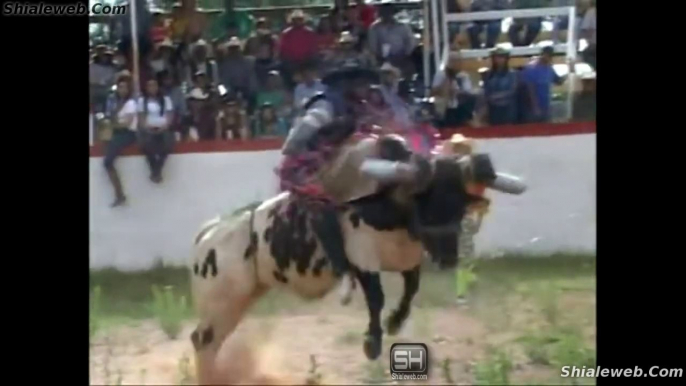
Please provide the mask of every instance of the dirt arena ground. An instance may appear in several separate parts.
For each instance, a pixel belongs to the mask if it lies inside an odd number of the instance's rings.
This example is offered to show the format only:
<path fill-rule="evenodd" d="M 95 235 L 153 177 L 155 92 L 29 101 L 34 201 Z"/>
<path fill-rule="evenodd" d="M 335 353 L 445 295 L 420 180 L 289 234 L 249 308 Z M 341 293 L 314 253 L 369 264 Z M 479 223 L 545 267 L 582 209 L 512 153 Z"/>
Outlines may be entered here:
<path fill-rule="evenodd" d="M 394 342 L 424 342 L 430 347 L 430 384 L 595 384 L 595 379 L 560 378 L 560 368 L 566 365 L 593 366 L 595 358 L 595 261 L 593 257 L 558 256 L 537 259 L 512 258 L 481 262 L 475 268 L 477 279 L 467 294 L 467 303 L 459 306 L 455 301 L 454 273 L 426 271 L 410 317 L 402 332 L 396 337 L 385 336 L 383 354 L 378 361 L 367 361 L 362 351 L 362 336 L 367 324 L 367 315 L 364 299 L 359 288 L 350 306 L 340 306 L 337 292 L 321 301 L 305 303 L 288 295 L 271 294 L 255 307 L 236 333 L 250 342 L 264 371 L 285 377 L 292 383 L 329 384 L 391 384 L 412 382 L 392 380 L 389 373 L 389 347 Z M 159 307 L 151 303 L 149 285 L 173 285 L 177 295 L 187 294 L 187 274 L 182 270 L 162 268 L 147 273 L 129 274 L 107 271 L 92 273 L 91 284 L 102 292 L 91 318 L 96 325 L 91 342 L 90 371 L 91 384 L 190 384 L 194 383 L 193 350 L 188 338 L 194 326 L 191 309 L 183 309 L 183 314 L 175 318 L 182 327 L 177 339 L 171 339 L 160 327 Z M 385 275 L 386 314 L 396 305 L 401 293 L 402 283 L 399 275 Z"/>

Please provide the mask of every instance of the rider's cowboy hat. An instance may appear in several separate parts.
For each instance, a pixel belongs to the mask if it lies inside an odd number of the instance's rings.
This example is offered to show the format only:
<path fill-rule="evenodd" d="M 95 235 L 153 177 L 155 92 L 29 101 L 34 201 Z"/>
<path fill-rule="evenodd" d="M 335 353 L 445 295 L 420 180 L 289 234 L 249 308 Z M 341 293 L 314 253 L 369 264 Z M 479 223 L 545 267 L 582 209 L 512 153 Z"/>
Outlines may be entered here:
<path fill-rule="evenodd" d="M 378 72 L 366 66 L 359 60 L 355 58 L 351 58 L 345 60 L 327 73 L 322 79 L 322 83 L 329 86 L 340 82 L 341 81 L 351 81 L 357 79 L 363 79 L 367 80 L 371 83 L 378 83 L 379 79 L 379 75 Z"/>

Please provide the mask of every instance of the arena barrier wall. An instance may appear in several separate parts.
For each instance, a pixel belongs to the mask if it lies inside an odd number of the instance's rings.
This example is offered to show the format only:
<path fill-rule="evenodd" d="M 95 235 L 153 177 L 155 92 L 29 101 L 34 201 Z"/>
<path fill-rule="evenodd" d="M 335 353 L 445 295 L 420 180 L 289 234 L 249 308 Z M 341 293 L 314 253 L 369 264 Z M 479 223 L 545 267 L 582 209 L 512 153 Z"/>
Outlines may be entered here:
<path fill-rule="evenodd" d="M 165 166 L 165 180 L 160 186 L 148 181 L 149 171 L 144 159 L 135 148 L 129 149 L 116 161 L 128 199 L 128 206 L 113 209 L 109 207 L 114 195 L 102 165 L 102 149 L 97 145 L 90 148 L 90 268 L 114 267 L 123 270 L 134 270 L 150 268 L 159 261 L 169 265 L 183 265 L 189 259 L 194 236 L 202 223 L 219 214 L 225 214 L 254 201 L 265 199 L 275 194 L 277 187 L 273 170 L 279 159 L 280 140 L 259 140 L 248 142 L 190 143 L 179 144 Z M 523 196 L 511 196 L 492 192 L 492 207 L 476 239 L 477 253 L 489 256 L 496 256 L 506 251 L 533 254 L 560 252 L 596 253 L 596 144 L 595 123 L 575 123 L 460 130 L 466 135 L 478 138 L 477 149 L 490 153 L 498 170 L 522 176 L 528 182 L 529 190 Z"/>

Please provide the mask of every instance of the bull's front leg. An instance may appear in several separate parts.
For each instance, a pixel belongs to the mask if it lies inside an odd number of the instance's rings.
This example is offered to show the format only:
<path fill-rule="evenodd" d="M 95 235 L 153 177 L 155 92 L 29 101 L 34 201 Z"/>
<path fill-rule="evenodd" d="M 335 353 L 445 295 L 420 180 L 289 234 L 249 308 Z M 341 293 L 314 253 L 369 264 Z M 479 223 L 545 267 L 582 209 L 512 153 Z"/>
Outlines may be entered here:
<path fill-rule="evenodd" d="M 355 268 L 355 273 L 364 292 L 369 312 L 369 325 L 365 337 L 363 348 L 368 359 L 372 360 L 378 358 L 381 353 L 382 343 L 382 331 L 380 317 L 384 304 L 384 296 L 381 284 L 379 272 L 364 271 Z"/>
<path fill-rule="evenodd" d="M 420 265 L 410 270 L 404 271 L 402 273 L 404 281 L 404 291 L 402 297 L 398 306 L 386 321 L 387 334 L 392 335 L 397 334 L 403 325 L 410 313 L 411 307 L 411 303 L 419 288 L 420 278 Z"/>

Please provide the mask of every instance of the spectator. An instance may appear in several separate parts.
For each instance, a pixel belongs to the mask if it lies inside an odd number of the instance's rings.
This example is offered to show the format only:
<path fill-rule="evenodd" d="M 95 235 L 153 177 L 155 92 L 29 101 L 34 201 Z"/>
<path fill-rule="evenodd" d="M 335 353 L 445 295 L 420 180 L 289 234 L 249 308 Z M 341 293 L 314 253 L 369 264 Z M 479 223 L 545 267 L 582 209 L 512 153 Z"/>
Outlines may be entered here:
<path fill-rule="evenodd" d="M 272 33 L 270 29 L 266 18 L 262 17 L 257 20 L 255 27 L 255 32 L 246 40 L 244 50 L 245 55 L 257 57 L 263 46 L 267 46 L 267 56 L 272 59 L 275 55 L 277 43 L 277 38 Z"/>
<path fill-rule="evenodd" d="M 351 59 L 359 62 L 366 66 L 371 66 L 372 62 L 371 58 L 365 53 L 357 51 L 355 47 L 356 42 L 356 38 L 347 31 L 343 31 L 339 39 L 338 49 L 329 62 L 327 69 L 331 66 L 335 66 L 337 64 Z"/>
<path fill-rule="evenodd" d="M 209 58 L 209 47 L 206 41 L 202 40 L 202 39 L 191 45 L 190 50 L 190 54 L 191 54 L 189 66 L 186 78 L 189 84 L 192 83 L 193 76 L 199 71 L 202 71 L 208 75 L 210 83 L 217 86 L 219 79 L 219 71 L 217 63 Z"/>
<path fill-rule="evenodd" d="M 174 112 L 170 129 L 174 133 L 177 140 L 187 136 L 182 123 L 186 121 L 189 115 L 186 100 L 178 80 L 173 74 L 172 72 L 166 70 L 159 73 L 158 76 L 159 81 L 163 94 L 171 100 Z"/>
<path fill-rule="evenodd" d="M 250 137 L 248 127 L 248 123 L 246 111 L 241 107 L 237 98 L 233 95 L 226 95 L 222 102 L 222 107 L 217 115 L 216 122 L 216 131 L 215 138 L 220 139 L 228 140 L 235 139 L 249 139 Z"/>
<path fill-rule="evenodd" d="M 324 92 L 325 88 L 318 76 L 317 70 L 314 65 L 309 64 L 309 65 L 304 66 L 302 73 L 302 82 L 297 85 L 294 92 L 294 101 L 297 108 L 299 109 L 310 99 L 318 93 Z"/>
<path fill-rule="evenodd" d="M 289 100 L 287 92 L 283 87 L 282 79 L 278 71 L 271 71 L 268 75 L 265 89 L 261 90 L 258 94 L 256 103 L 258 107 L 268 103 L 273 106 L 279 116 L 285 119 L 288 119 L 290 115 L 289 108 Z"/>
<path fill-rule="evenodd" d="M 161 72 L 170 70 L 171 66 L 171 58 L 174 51 L 174 47 L 170 39 L 166 39 L 156 44 L 150 64 L 152 71 L 157 74 Z"/>
<path fill-rule="evenodd" d="M 541 29 L 542 23 L 542 18 L 538 17 L 533 17 L 531 18 L 518 18 L 513 20 L 508 33 L 513 46 L 529 46 L 535 41 Z M 539 8 L 547 6 L 550 0 L 512 0 L 513 7 L 517 9 L 522 9 Z M 522 36 L 522 30 L 526 29 L 523 39 Z"/>
<path fill-rule="evenodd" d="M 459 52 L 450 52 L 446 65 L 436 73 L 432 86 L 432 95 L 436 100 L 436 107 L 439 115 L 443 118 L 439 124 L 443 127 L 458 127 L 463 125 L 472 120 L 476 102 L 476 98 L 474 94 L 471 80 L 468 74 L 461 70 L 461 57 Z"/>
<path fill-rule="evenodd" d="M 167 157 L 173 148 L 174 136 L 169 130 L 172 123 L 173 113 L 173 105 L 170 98 L 164 95 L 156 79 L 150 79 L 146 81 L 143 97 L 139 98 L 138 106 L 141 148 L 149 165 L 151 173 L 150 180 L 156 183 L 162 182 L 162 170 Z"/>
<path fill-rule="evenodd" d="M 528 104 L 519 108 L 524 108 L 524 118 L 526 122 L 546 122 L 550 120 L 550 111 L 551 87 L 553 84 L 560 85 L 564 83 L 566 77 L 560 77 L 555 71 L 552 66 L 552 61 L 554 50 L 552 46 L 547 46 L 542 49 L 540 57 L 536 59 L 531 63 L 524 67 L 520 76 L 528 92 Z M 574 66 L 570 66 L 570 71 L 574 70 Z"/>
<path fill-rule="evenodd" d="M 583 60 L 587 63 L 594 69 L 596 68 L 596 11 L 595 7 L 590 0 L 579 0 L 577 3 L 577 8 L 581 14 L 581 18 L 578 37 L 580 39 L 585 39 L 588 45 L 582 53 Z"/>
<path fill-rule="evenodd" d="M 484 92 L 489 124 L 496 125 L 515 124 L 517 119 L 517 97 L 518 83 L 517 74 L 509 68 L 509 52 L 503 48 L 497 48 L 492 51 L 491 59 L 492 63 L 491 68 L 484 77 Z"/>
<path fill-rule="evenodd" d="M 278 70 L 279 66 L 279 62 L 274 59 L 271 55 L 268 46 L 263 45 L 258 48 L 257 54 L 254 61 L 254 69 L 256 77 L 257 85 L 257 89 L 264 89 L 268 75 L 270 71 Z"/>
<path fill-rule="evenodd" d="M 240 93 L 248 103 L 248 111 L 252 113 L 252 106 L 254 106 L 254 99 L 257 92 L 257 82 L 254 63 L 250 58 L 245 57 L 242 53 L 240 40 L 236 37 L 232 37 L 226 44 L 226 57 L 220 65 L 220 72 L 221 83 L 229 90 L 236 94 Z"/>
<path fill-rule="evenodd" d="M 152 12 L 152 24 L 150 28 L 150 32 L 151 40 L 154 45 L 160 43 L 166 39 L 171 38 L 171 31 L 167 24 L 166 19 L 163 13 L 159 11 L 154 11 L 156 12 Z"/>
<path fill-rule="evenodd" d="M 206 141 L 215 139 L 215 110 L 208 93 L 204 92 L 201 88 L 197 88 L 192 89 L 187 98 L 190 115 L 189 135 L 190 139 L 197 141 L 197 140 Z"/>
<path fill-rule="evenodd" d="M 393 113 L 397 125 L 406 126 L 410 124 L 410 116 L 408 106 L 405 100 L 402 99 L 398 92 L 399 86 L 399 82 L 401 74 L 399 69 L 387 62 L 381 66 L 380 71 L 381 84 L 379 88 L 386 104 L 390 107 Z"/>
<path fill-rule="evenodd" d="M 380 86 L 374 85 L 370 87 L 367 105 L 367 114 L 369 118 L 369 123 L 384 128 L 389 128 L 393 127 L 393 112 L 389 105 L 386 103 L 385 98 L 381 90 Z"/>
<path fill-rule="evenodd" d="M 255 121 L 254 119 L 253 136 L 257 138 L 274 137 L 286 137 L 289 130 L 288 123 L 284 119 L 279 117 L 274 107 L 268 101 L 260 106 Z"/>
<path fill-rule="evenodd" d="M 408 75 L 412 72 L 410 57 L 417 44 L 414 34 L 409 25 L 399 22 L 395 18 L 395 6 L 391 3 L 382 3 L 378 8 L 380 19 L 374 22 L 370 28 L 368 34 L 368 45 L 370 51 L 378 62 L 388 61 L 395 66 L 401 69 L 402 73 Z"/>
<path fill-rule="evenodd" d="M 95 52 L 91 59 L 89 67 L 89 77 L 91 101 L 95 112 L 101 112 L 105 110 L 105 105 L 110 89 L 113 84 L 115 79 L 116 69 L 112 62 L 112 53 L 105 45 L 100 45 L 95 48 Z"/>
<path fill-rule="evenodd" d="M 485 27 L 486 33 L 486 40 L 485 47 L 490 48 L 494 47 L 501 33 L 502 19 L 497 19 L 493 20 L 479 21 L 474 22 L 472 26 L 468 28 L 468 30 L 471 46 L 474 49 L 481 49 L 481 42 L 480 35 Z M 509 0 L 473 0 L 471 5 L 470 12 L 476 12 L 498 10 L 503 10 L 509 8 Z"/>
<path fill-rule="evenodd" d="M 281 36 L 279 44 L 279 55 L 282 62 L 282 73 L 287 87 L 292 90 L 295 86 L 293 76 L 301 64 L 314 59 L 318 53 L 318 36 L 314 31 L 305 25 L 305 15 L 302 10 L 294 10 L 290 17 L 290 22 L 291 26 L 284 30 Z"/>
<path fill-rule="evenodd" d="M 105 148 L 104 166 L 114 190 L 115 198 L 110 207 L 116 207 L 122 205 L 126 202 L 126 198 L 119 175 L 114 165 L 116 159 L 124 148 L 136 143 L 137 109 L 136 103 L 132 96 L 131 76 L 129 72 L 119 74 L 116 81 L 116 92 L 107 99 L 106 116 L 109 121 L 112 128 L 112 135 Z"/>
<path fill-rule="evenodd" d="M 374 22 L 376 18 L 376 11 L 374 6 L 365 3 L 365 0 L 354 0 L 354 4 L 357 8 L 358 16 L 364 30 L 368 30 Z"/>
<path fill-rule="evenodd" d="M 573 106 L 573 119 L 576 121 L 594 121 L 596 118 L 596 72 L 592 72 L 582 75 L 581 76 L 582 90 L 575 98 Z"/>
<path fill-rule="evenodd" d="M 320 19 L 316 30 L 318 42 L 318 51 L 322 54 L 322 59 L 326 60 L 332 55 L 335 48 L 337 38 L 337 34 L 334 32 L 333 27 L 330 16 L 325 16 Z"/>

